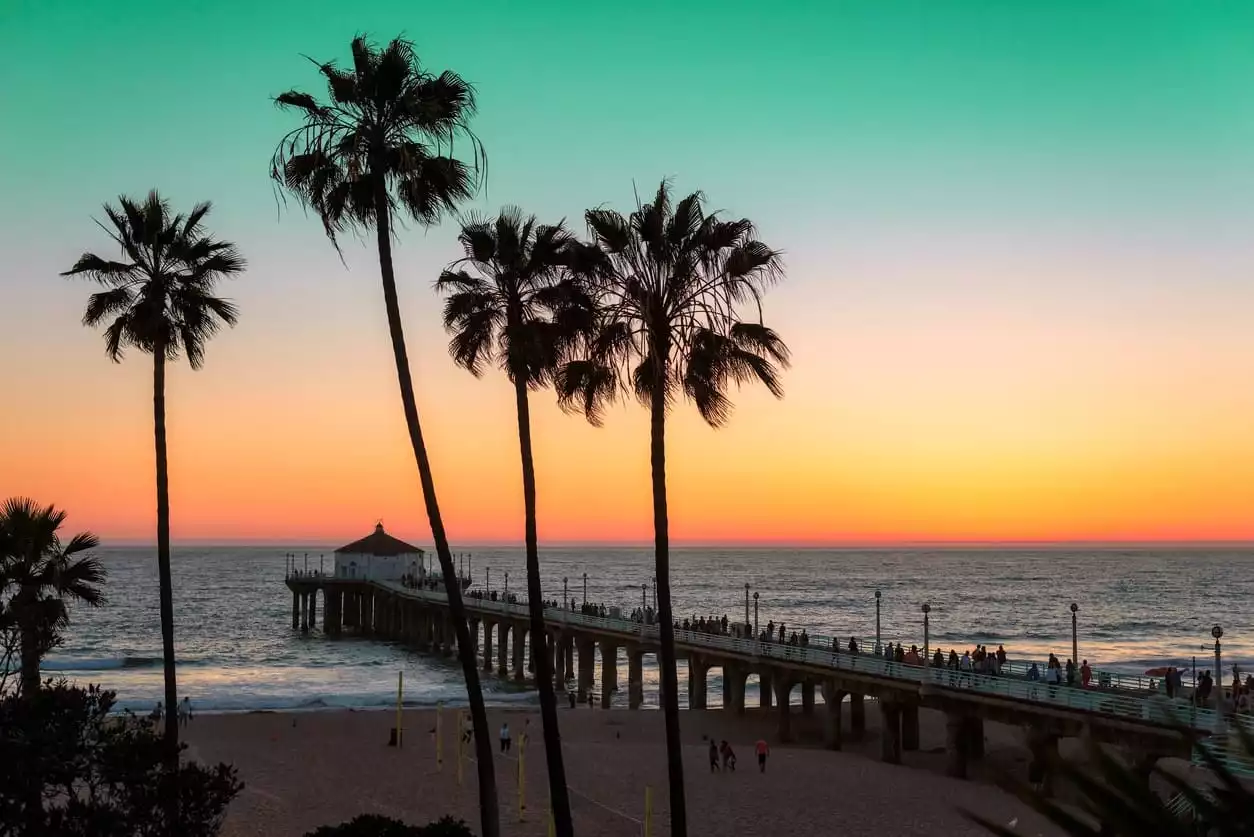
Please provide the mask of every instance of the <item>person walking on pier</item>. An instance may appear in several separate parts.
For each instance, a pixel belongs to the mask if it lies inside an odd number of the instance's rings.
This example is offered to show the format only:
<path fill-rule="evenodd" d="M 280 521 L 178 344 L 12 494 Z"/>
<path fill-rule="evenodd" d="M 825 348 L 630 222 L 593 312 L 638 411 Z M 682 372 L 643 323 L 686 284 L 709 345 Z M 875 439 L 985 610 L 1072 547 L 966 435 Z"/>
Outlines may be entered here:
<path fill-rule="evenodd" d="M 510 752 L 512 741 L 508 722 L 504 722 L 501 727 L 500 732 L 500 753 L 507 754 Z"/>
<path fill-rule="evenodd" d="M 767 760 L 770 750 L 769 746 L 764 739 L 759 739 L 756 743 L 755 748 L 760 771 L 761 773 L 765 773 Z"/>
<path fill-rule="evenodd" d="M 722 757 L 722 763 L 724 772 L 735 772 L 736 764 L 736 757 L 734 751 L 725 739 L 720 743 L 719 751 Z"/>
<path fill-rule="evenodd" d="M 711 737 L 709 740 L 709 746 L 708 750 L 710 767 L 710 772 L 715 773 L 720 772 L 720 754 L 715 740 Z"/>

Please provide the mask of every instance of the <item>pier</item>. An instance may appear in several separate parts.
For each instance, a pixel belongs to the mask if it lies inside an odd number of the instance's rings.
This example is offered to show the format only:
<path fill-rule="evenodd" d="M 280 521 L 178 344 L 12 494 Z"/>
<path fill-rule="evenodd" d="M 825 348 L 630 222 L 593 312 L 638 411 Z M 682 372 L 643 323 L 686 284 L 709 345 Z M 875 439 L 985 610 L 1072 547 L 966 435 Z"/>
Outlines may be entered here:
<path fill-rule="evenodd" d="M 1192 758 L 1192 742 L 1179 731 L 1184 727 L 1199 737 L 1213 736 L 1212 746 L 1239 767 L 1248 768 L 1245 759 L 1229 752 L 1226 720 L 1213 710 L 1171 704 L 1116 688 L 1083 688 L 892 662 L 872 653 L 856 654 L 814 644 L 795 645 L 675 629 L 677 656 L 687 660 L 689 707 L 703 709 L 707 704 L 707 676 L 712 669 L 721 669 L 724 708 L 742 714 L 746 709 L 746 678 L 755 673 L 760 680 L 760 708 L 774 712 L 780 741 L 793 740 L 792 715 L 823 713 L 825 746 L 838 751 L 846 738 L 860 739 L 865 735 L 867 704 L 873 702 L 881 717 L 881 759 L 900 764 L 903 752 L 919 749 L 919 710 L 925 708 L 945 713 L 948 774 L 965 778 L 970 763 L 983 757 L 985 721 L 1023 728 L 1032 757 L 1032 772 L 1044 776 L 1056 758 L 1059 739 L 1075 736 L 1119 746 L 1146 777 L 1157 760 L 1168 757 Z M 559 694 L 573 687 L 581 703 L 599 679 L 601 705 L 608 708 L 619 683 L 618 651 L 626 653 L 628 707 L 637 710 L 643 703 L 643 658 L 661 648 L 658 627 L 619 616 L 617 609 L 605 618 L 558 607 L 547 607 L 545 643 L 528 643 L 530 628 L 527 604 L 468 596 L 464 599 L 472 640 L 485 670 L 524 683 L 533 668 L 526 649 L 542 649 L 550 656 Z M 319 594 L 323 600 L 323 632 L 332 638 L 348 631 L 410 645 L 418 650 L 451 657 L 457 650 L 447 598 L 442 591 L 412 587 L 394 580 L 371 581 L 314 575 L 287 578 L 293 598 L 293 629 L 314 628 Z M 789 704 L 795 687 L 801 687 L 801 707 Z M 849 703 L 847 728 L 841 707 Z M 602 671 L 595 678 L 598 650 Z"/>

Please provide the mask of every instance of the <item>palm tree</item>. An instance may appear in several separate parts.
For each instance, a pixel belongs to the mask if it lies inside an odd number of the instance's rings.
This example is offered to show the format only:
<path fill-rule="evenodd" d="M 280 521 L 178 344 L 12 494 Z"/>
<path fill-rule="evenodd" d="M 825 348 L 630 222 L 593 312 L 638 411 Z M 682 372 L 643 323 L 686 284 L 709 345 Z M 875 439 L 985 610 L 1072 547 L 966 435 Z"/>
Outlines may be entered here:
<path fill-rule="evenodd" d="M 760 319 L 760 296 L 767 286 L 782 276 L 780 254 L 756 239 L 749 219 L 725 220 L 704 210 L 702 193 L 693 193 L 672 206 L 669 185 L 663 181 L 653 201 L 639 206 L 629 217 L 606 209 L 589 210 L 585 218 L 594 242 L 578 249 L 571 266 L 586 278 L 598 299 L 603 323 L 587 357 L 566 364 L 556 378 L 560 404 L 581 411 L 597 425 L 607 404 L 626 391 L 651 410 L 651 461 L 657 595 L 661 645 L 661 691 L 666 731 L 672 835 L 686 837 L 686 813 L 677 694 L 678 690 L 669 569 L 669 531 L 666 476 L 665 425 L 669 407 L 679 398 L 691 400 L 704 420 L 717 429 L 729 420 L 732 407 L 728 394 L 729 385 L 760 381 L 775 397 L 783 397 L 779 371 L 788 365 L 789 351 L 777 334 L 760 322 L 741 320 L 739 309 L 747 304 Z"/>
<path fill-rule="evenodd" d="M 63 545 L 58 533 L 67 513 L 53 506 L 39 507 L 31 498 L 15 497 L 6 501 L 0 512 L 0 591 L 14 591 L 8 602 L 0 602 L 0 609 L 18 632 L 20 648 L 20 689 L 25 696 L 33 696 L 40 686 L 39 668 L 43 657 L 60 641 L 60 631 L 69 623 L 67 600 L 98 606 L 104 602 L 103 585 L 106 573 L 98 560 L 85 554 L 99 545 L 98 538 L 89 532 L 75 534 Z"/>
<path fill-rule="evenodd" d="M 375 229 L 385 305 L 405 420 L 418 468 L 426 509 L 449 600 L 467 689 L 474 731 L 483 837 L 497 837 L 499 830 L 497 792 L 487 717 L 461 592 L 437 498 L 432 471 L 419 420 L 401 318 L 391 248 L 396 216 L 406 215 L 422 224 L 433 224 L 476 191 L 484 163 L 479 142 L 467 125 L 475 110 L 474 90 L 454 72 L 432 73 L 422 66 L 411 43 L 397 38 L 381 49 L 358 36 L 352 43 L 353 68 L 345 70 L 330 62 L 317 65 L 329 88 L 326 104 L 295 89 L 275 97 L 278 107 L 299 113 L 303 123 L 282 139 L 271 161 L 271 175 L 279 186 L 315 210 L 333 243 L 345 228 Z M 471 166 L 453 156 L 454 141 L 461 137 L 474 152 Z"/>
<path fill-rule="evenodd" d="M 444 325 L 453 335 L 449 348 L 454 361 L 478 378 L 489 363 L 499 366 L 514 385 L 523 482 L 528 600 L 533 653 L 538 683 L 553 818 L 557 837 L 571 837 L 573 831 L 560 737 L 551 655 L 545 651 L 546 630 L 538 551 L 535 472 L 531 436 L 529 391 L 550 385 L 562 359 L 592 331 L 594 310 L 591 300 L 577 283 L 563 277 L 565 251 L 574 240 L 561 225 L 538 225 L 534 216 L 525 217 L 517 207 L 506 207 L 494 221 L 472 218 L 464 222 L 459 238 L 465 255 L 440 275 L 436 289 L 448 295 L 444 310 Z"/>
<path fill-rule="evenodd" d="M 90 296 L 82 321 L 89 328 L 107 324 L 104 331 L 106 355 L 119 363 L 128 347 L 153 356 L 153 398 L 157 509 L 157 540 L 166 715 L 165 735 L 165 767 L 170 777 L 177 777 L 179 755 L 173 605 L 170 548 L 170 520 L 165 403 L 166 365 L 184 354 L 193 370 L 202 367 L 206 345 L 223 323 L 234 326 L 238 311 L 232 302 L 212 295 L 217 281 L 241 273 L 246 265 L 232 243 L 213 239 L 203 225 L 212 205 L 200 202 L 186 215 L 173 213 L 168 203 L 153 189 L 142 202 L 121 196 L 116 207 L 106 205 L 104 209 L 111 226 L 100 225 L 121 251 L 121 262 L 86 252 L 64 276 L 84 275 L 106 288 Z M 178 788 L 172 788 L 168 802 L 171 821 L 177 822 Z"/>

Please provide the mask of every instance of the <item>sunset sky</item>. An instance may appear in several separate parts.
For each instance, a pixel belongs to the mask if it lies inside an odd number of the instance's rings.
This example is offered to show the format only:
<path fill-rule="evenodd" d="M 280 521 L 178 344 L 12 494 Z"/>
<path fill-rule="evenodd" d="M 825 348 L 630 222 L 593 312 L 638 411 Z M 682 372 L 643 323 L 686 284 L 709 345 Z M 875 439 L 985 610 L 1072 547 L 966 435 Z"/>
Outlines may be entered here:
<path fill-rule="evenodd" d="M 730 427 L 712 432 L 685 406 L 668 430 L 672 537 L 687 541 L 1254 540 L 1254 4 L 1223 3 L 788 2 L 471 3 L 190 0 L 182 3 L 12 0 L 0 4 L 0 495 L 28 494 L 71 510 L 70 527 L 130 541 L 154 536 L 150 359 L 136 354 L 115 366 L 79 320 L 90 286 L 57 277 L 83 251 L 110 252 L 94 219 L 105 201 L 157 187 L 181 209 L 212 199 L 211 228 L 249 258 L 248 273 L 221 290 L 241 307 L 241 324 L 212 342 L 204 370 L 175 369 L 168 388 L 174 538 L 350 540 L 382 518 L 391 530 L 424 543 L 429 537 L 401 415 L 373 246 L 348 238 L 342 265 L 315 219 L 277 205 L 266 167 L 277 139 L 293 122 L 269 98 L 293 85 L 322 94 L 308 57 L 346 59 L 353 34 L 412 37 L 430 67 L 455 69 L 479 88 L 481 112 L 474 125 L 490 156 L 489 189 L 470 209 L 493 211 L 508 202 L 582 229 L 582 211 L 602 203 L 628 210 L 634 193 L 672 176 L 677 190 L 704 189 L 712 206 L 754 219 L 765 241 L 786 251 L 787 279 L 767 297 L 766 316 L 795 353 L 783 402 L 746 390 Z M 401 232 L 397 264 L 414 373 L 448 527 L 454 544 L 521 538 L 521 491 L 511 387 L 500 375 L 474 379 L 449 361 L 431 282 L 457 251 L 452 223 Z M 534 402 L 541 538 L 551 541 L 647 540 L 650 531 L 647 413 L 627 404 L 599 430 L 561 413 L 543 392 Z"/>

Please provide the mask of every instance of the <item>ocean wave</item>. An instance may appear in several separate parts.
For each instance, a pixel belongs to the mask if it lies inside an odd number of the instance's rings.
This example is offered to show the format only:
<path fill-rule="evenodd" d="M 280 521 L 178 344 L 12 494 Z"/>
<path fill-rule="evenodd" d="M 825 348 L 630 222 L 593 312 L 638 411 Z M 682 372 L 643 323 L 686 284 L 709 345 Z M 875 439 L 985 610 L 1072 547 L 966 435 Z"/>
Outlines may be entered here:
<path fill-rule="evenodd" d="M 160 667 L 163 661 L 161 657 L 126 656 L 118 658 L 69 658 L 44 660 L 40 665 L 41 670 L 52 672 L 100 671 L 108 670 Z M 179 666 L 187 665 L 188 661 L 179 659 Z"/>

